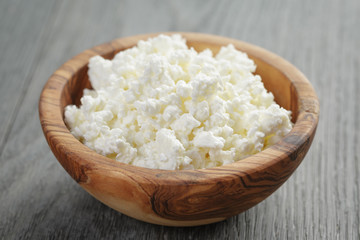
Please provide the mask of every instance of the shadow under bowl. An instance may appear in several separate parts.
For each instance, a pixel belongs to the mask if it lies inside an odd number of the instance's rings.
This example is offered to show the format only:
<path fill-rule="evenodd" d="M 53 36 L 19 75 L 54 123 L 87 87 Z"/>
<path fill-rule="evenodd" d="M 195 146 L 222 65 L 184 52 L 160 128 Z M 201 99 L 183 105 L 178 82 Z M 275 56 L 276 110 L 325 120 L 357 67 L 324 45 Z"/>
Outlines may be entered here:
<path fill-rule="evenodd" d="M 319 114 L 319 104 L 315 91 L 304 75 L 292 65 L 280 57 L 259 47 L 237 40 L 212 35 L 195 33 L 180 33 L 187 41 L 187 45 L 199 51 L 209 48 L 216 54 L 221 47 L 231 43 L 238 49 L 247 53 L 255 62 L 257 66 L 256 74 L 261 76 L 266 88 L 274 94 L 276 103 L 292 112 L 294 127 L 281 141 L 259 153 L 234 163 L 214 168 L 195 170 L 157 170 L 138 167 L 118 162 L 98 154 L 81 143 L 70 133 L 64 122 L 64 107 L 70 104 L 79 104 L 84 88 L 90 88 L 87 72 L 89 59 L 98 54 L 110 60 L 118 52 L 136 45 L 139 40 L 145 40 L 160 33 L 120 38 L 84 51 L 63 64 L 49 79 L 42 92 L 39 103 L 39 111 L 42 128 L 49 145 L 57 159 L 74 180 L 93 196 L 105 204 L 122 213 L 140 220 L 156 224 L 172 226 L 195 226 L 220 221 L 249 209 L 266 198 L 283 184 L 299 165 L 310 147 L 316 130 Z"/>

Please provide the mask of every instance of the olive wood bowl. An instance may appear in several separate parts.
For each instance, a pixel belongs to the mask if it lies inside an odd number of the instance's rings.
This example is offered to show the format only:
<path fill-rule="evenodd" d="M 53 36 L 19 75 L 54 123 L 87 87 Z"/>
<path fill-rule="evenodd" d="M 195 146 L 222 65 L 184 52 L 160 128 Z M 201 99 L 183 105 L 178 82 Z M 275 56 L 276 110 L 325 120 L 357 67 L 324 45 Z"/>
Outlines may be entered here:
<path fill-rule="evenodd" d="M 293 129 L 279 142 L 259 153 L 234 163 L 214 168 L 195 170 L 157 170 L 133 166 L 118 162 L 98 154 L 81 143 L 70 133 L 64 122 L 64 106 L 71 104 L 79 104 L 84 88 L 91 88 L 87 75 L 89 58 L 98 54 L 110 60 L 118 52 L 136 45 L 139 40 L 145 40 L 160 33 L 120 38 L 84 51 L 68 61 L 55 71 L 46 84 L 40 96 L 39 107 L 40 120 L 44 134 L 51 149 L 58 160 L 71 177 L 88 192 L 103 203 L 124 214 L 149 223 L 172 226 L 195 226 L 220 221 L 249 209 L 266 198 L 283 184 L 299 165 L 311 145 L 317 126 L 319 114 L 319 104 L 315 91 L 305 76 L 291 64 L 275 54 L 256 46 L 237 40 L 211 35 L 195 33 L 180 33 L 187 41 L 187 45 L 199 51 L 209 48 L 216 54 L 221 46 L 231 43 L 238 49 L 247 53 L 255 62 L 257 66 L 256 74 L 261 76 L 266 88 L 274 94 L 276 102 L 292 112 Z"/>

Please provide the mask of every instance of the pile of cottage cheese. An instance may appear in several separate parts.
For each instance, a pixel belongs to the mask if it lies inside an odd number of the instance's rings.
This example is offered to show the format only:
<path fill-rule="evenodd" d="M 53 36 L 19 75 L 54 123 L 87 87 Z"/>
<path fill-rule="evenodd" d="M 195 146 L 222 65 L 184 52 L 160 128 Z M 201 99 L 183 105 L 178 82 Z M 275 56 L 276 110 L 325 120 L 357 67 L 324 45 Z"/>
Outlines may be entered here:
<path fill-rule="evenodd" d="M 85 88 L 80 107 L 71 104 L 65 108 L 65 121 L 74 136 L 90 148 L 103 155 L 124 163 L 149 168 L 174 170 L 175 169 L 194 169 L 214 167 L 234 162 L 256 153 L 275 143 L 291 130 L 290 112 L 277 105 L 272 94 L 265 89 L 260 77 L 253 74 L 256 67 L 254 63 L 246 54 L 235 49 L 233 45 L 224 46 L 214 58 L 210 49 L 199 53 L 186 45 L 186 41 L 179 35 L 166 36 L 160 35 L 146 41 L 139 41 L 137 46 L 118 53 L 113 60 L 107 60 L 97 55 L 90 59 L 88 72 L 93 91 Z"/>

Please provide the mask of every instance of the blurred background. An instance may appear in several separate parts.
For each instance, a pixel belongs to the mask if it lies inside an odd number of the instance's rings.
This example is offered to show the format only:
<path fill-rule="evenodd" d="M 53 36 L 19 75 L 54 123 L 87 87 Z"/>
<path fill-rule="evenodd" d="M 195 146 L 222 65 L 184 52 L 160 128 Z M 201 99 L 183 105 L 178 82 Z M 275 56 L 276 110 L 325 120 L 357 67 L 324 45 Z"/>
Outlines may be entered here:
<path fill-rule="evenodd" d="M 0 0 L 0 217 L 0 239 L 93 239 L 308 239 L 360 239 L 359 201 L 360 197 L 359 93 L 360 47 L 360 0 L 339 0 L 300 1 L 292 0 L 268 1 L 264 0 L 248 1 L 224 0 L 195 1 L 155 0 L 142 1 L 50 0 Z M 143 223 L 116 212 L 94 199 L 72 180 L 59 164 L 51 152 L 42 133 L 38 116 L 38 101 L 42 88 L 49 77 L 58 67 L 70 58 L 88 48 L 117 38 L 139 34 L 166 31 L 177 31 L 210 33 L 245 41 L 260 46 L 277 54 L 289 61 L 303 72 L 314 86 L 320 100 L 321 112 L 318 130 L 309 153 L 295 173 L 280 189 L 267 199 L 250 210 L 222 222 L 204 226 L 187 228 L 172 228 Z"/>

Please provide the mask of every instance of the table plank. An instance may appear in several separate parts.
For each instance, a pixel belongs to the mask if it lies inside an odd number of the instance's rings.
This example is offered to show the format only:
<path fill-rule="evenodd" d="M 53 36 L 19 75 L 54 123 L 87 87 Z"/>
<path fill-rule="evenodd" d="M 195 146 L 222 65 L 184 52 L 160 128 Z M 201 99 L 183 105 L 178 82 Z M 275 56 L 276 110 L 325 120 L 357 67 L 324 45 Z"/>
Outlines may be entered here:
<path fill-rule="evenodd" d="M 137 239 L 360 239 L 359 205 L 360 193 L 359 133 L 360 117 L 359 97 L 360 83 L 358 79 L 360 68 L 360 32 L 355 30 L 360 24 L 360 1 L 354 1 L 246 1 L 137 1 L 44 1 L 33 0 L 29 1 L 0 1 L 0 51 L 2 55 L 0 67 L 0 98 L 1 102 L 0 131 L 0 239 L 64 239 L 68 238 Z M 261 46 L 287 59 L 304 72 L 312 83 L 320 99 L 321 112 L 318 130 L 310 151 L 297 171 L 278 191 L 254 208 L 220 223 L 190 228 L 171 228 L 144 223 L 125 216 L 103 205 L 88 194 L 71 179 L 56 161 L 46 143 L 40 128 L 37 109 L 38 100 L 42 87 L 53 71 L 69 58 L 85 49 L 118 37 L 158 31 L 191 31 L 211 33 L 244 40 Z"/>
<path fill-rule="evenodd" d="M 9 136 L 9 131 L 16 118 L 19 108 L 22 102 L 33 74 L 32 70 L 37 63 L 39 57 L 38 53 L 41 46 L 41 42 L 44 41 L 46 28 L 51 17 L 50 13 L 55 5 L 53 0 L 44 2 L 37 0 L 33 1 L 32 4 L 27 4 L 22 1 L 15 0 L 13 1 L 1 1 L 0 27 L 1 31 L 0 40 L 0 51 L 1 55 L 0 74 L 0 143 L 0 152 L 2 152 L 5 142 Z M 43 11 L 38 11 L 40 4 Z"/>

